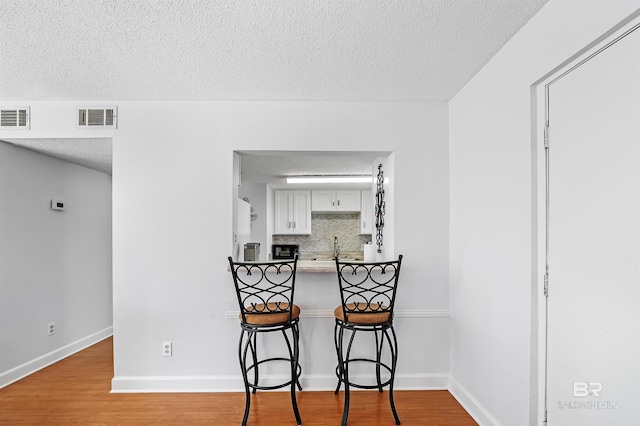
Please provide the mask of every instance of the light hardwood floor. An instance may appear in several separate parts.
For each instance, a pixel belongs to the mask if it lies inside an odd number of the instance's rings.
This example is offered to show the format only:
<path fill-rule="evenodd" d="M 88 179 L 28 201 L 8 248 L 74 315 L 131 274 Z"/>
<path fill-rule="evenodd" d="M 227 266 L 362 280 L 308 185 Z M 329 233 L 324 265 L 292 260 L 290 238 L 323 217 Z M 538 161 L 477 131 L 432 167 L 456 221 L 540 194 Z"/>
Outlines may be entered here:
<path fill-rule="evenodd" d="M 162 394 L 110 394 L 110 381 L 113 376 L 113 344 L 111 337 L 99 343 L 0 390 L 0 425 L 200 425 L 240 425 L 244 407 L 244 393 L 184 393 Z M 476 425 L 474 421 L 447 391 L 395 391 L 397 409 L 403 426 L 422 425 L 454 426 Z M 298 402 L 304 426 L 339 425 L 342 413 L 343 393 L 302 391 L 298 393 Z M 395 424 L 390 410 L 387 390 L 382 394 L 376 391 L 354 391 L 352 395 L 349 426 L 391 426 Z M 295 425 L 288 392 L 260 392 L 253 396 L 248 426 L 272 426 Z"/>

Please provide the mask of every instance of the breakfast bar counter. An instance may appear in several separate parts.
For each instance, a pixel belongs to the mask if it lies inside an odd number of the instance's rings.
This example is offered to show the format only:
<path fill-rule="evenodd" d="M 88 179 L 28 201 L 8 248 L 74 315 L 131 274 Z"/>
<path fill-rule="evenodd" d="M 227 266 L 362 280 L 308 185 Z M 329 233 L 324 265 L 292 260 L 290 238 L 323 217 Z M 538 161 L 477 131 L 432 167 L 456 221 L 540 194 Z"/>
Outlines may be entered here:
<path fill-rule="evenodd" d="M 299 260 L 297 264 L 297 272 L 327 273 L 336 272 L 336 265 L 334 260 Z"/>
<path fill-rule="evenodd" d="M 332 273 L 336 273 L 336 265 L 335 260 L 308 260 L 298 260 L 297 267 L 297 272 L 325 273 L 329 272 Z M 347 262 L 360 263 L 366 263 L 361 260 L 363 259 L 344 258 L 340 258 L 341 261 Z"/>

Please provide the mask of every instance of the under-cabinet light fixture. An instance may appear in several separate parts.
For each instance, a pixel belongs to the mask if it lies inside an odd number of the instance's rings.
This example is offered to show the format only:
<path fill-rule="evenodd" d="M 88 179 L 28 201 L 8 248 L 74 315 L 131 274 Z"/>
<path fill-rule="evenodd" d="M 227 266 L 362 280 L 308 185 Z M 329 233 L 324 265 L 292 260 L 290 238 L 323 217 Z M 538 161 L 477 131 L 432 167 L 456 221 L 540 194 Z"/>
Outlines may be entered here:
<path fill-rule="evenodd" d="M 290 176 L 286 177 L 286 182 L 292 184 L 310 184 L 333 183 L 371 183 L 374 178 L 370 175 L 306 175 L 302 176 Z"/>

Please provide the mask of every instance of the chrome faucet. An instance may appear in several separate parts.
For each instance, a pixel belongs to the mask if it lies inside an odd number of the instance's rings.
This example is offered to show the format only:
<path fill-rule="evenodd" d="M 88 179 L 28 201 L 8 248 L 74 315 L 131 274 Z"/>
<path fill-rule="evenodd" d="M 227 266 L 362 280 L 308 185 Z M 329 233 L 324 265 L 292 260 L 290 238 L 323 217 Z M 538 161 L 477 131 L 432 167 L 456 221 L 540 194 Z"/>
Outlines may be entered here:
<path fill-rule="evenodd" d="M 338 243 L 338 237 L 336 236 L 334 236 L 334 258 L 337 259 L 339 258 L 340 253 L 340 249 Z"/>

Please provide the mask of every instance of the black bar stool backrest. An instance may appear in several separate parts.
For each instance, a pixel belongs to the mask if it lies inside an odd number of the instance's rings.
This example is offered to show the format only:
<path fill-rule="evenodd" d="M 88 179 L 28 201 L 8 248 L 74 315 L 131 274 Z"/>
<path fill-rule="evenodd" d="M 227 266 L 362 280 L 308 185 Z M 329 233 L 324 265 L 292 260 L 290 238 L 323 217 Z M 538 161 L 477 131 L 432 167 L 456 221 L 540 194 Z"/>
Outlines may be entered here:
<path fill-rule="evenodd" d="M 398 260 L 370 263 L 341 261 L 336 258 L 336 265 L 344 320 L 348 323 L 350 318 L 361 318 L 366 314 L 385 314 L 386 322 L 391 322 L 393 318 L 393 312 L 402 259 L 403 255 L 399 255 Z"/>
<path fill-rule="evenodd" d="M 242 323 L 247 323 L 247 315 L 277 315 L 282 316 L 286 313 L 283 320 L 277 323 L 291 322 L 297 262 L 297 256 L 292 260 L 265 262 L 234 262 L 232 256 L 228 258 L 232 274 L 240 309 Z"/>

